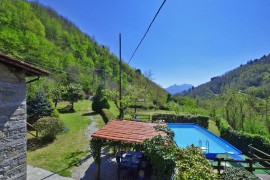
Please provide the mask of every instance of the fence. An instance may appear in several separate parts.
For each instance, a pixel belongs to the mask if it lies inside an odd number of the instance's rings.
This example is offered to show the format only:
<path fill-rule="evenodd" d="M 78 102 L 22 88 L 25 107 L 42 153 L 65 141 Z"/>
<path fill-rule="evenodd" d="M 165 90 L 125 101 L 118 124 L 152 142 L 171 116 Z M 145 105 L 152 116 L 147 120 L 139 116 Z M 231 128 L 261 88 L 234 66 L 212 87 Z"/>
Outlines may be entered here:
<path fill-rule="evenodd" d="M 38 132 L 31 124 L 27 122 L 27 132 L 33 136 L 37 138 L 38 138 Z M 34 131 L 35 131 L 35 134 L 31 132 Z"/>
<path fill-rule="evenodd" d="M 249 154 L 253 157 L 260 159 L 263 159 L 259 156 L 267 157 L 265 158 L 270 158 L 270 155 L 252 146 L 252 144 L 250 144 L 249 146 L 248 144 L 249 150 Z M 262 163 L 266 164 L 264 165 L 270 166 L 270 161 L 266 161 Z M 258 155 L 259 154 L 261 155 Z"/>
<path fill-rule="evenodd" d="M 145 121 L 150 122 L 151 118 L 151 116 L 149 115 L 138 114 L 134 114 L 132 117 L 132 119 L 140 121 Z"/>

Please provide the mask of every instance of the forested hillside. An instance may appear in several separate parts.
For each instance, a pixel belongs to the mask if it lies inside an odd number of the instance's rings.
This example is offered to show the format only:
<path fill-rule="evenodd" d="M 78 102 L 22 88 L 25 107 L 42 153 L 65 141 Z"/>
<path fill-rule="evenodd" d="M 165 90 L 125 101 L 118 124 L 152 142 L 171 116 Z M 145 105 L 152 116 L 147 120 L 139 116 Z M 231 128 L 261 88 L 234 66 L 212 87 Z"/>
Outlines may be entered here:
<path fill-rule="evenodd" d="M 253 134 L 259 134 L 269 138 L 270 132 L 270 117 L 269 113 L 270 91 L 270 55 L 267 56 L 264 56 L 259 59 L 251 60 L 237 68 L 228 72 L 221 76 L 211 78 L 211 81 L 201 85 L 193 89 L 193 88 L 185 92 L 185 95 L 192 97 L 196 99 L 196 105 L 205 109 L 208 109 L 212 118 L 216 120 L 218 126 L 222 120 L 225 120 L 234 130 L 247 132 Z"/>
<path fill-rule="evenodd" d="M 107 88 L 114 89 L 118 89 L 119 73 L 119 60 L 106 46 L 100 45 L 91 37 L 80 31 L 73 23 L 59 15 L 55 11 L 36 2 L 30 2 L 19 0 L 0 0 L 0 53 L 19 59 L 24 60 L 36 66 L 49 71 L 50 77 L 39 81 L 36 88 L 47 90 L 56 85 L 61 85 L 66 86 L 71 83 L 75 83 L 80 85 L 86 93 L 95 92 L 98 85 L 104 82 L 106 73 L 106 84 Z M 166 93 L 157 85 L 143 76 L 140 70 L 135 70 L 124 63 L 122 76 L 124 89 L 131 85 L 138 87 L 144 87 L 150 95 L 152 101 L 157 102 L 163 102 L 166 98 Z"/>
<path fill-rule="evenodd" d="M 248 64 L 243 65 L 231 71 L 227 72 L 223 75 L 216 77 L 211 78 L 211 81 L 201 85 L 185 93 L 188 95 L 194 97 L 198 96 L 203 97 L 211 97 L 215 94 L 220 94 L 230 90 L 231 91 L 240 91 L 244 93 L 251 94 L 257 97 L 262 98 L 267 98 L 270 94 L 270 55 L 264 56 L 259 59 L 251 60 L 246 63 Z"/>

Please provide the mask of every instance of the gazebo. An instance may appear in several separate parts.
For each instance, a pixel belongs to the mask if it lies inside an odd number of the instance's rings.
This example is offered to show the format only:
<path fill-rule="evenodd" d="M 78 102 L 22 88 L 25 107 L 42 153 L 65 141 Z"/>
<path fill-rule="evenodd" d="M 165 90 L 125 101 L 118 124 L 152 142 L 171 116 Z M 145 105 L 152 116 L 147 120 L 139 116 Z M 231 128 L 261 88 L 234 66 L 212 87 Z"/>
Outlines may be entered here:
<path fill-rule="evenodd" d="M 159 134 L 166 137 L 166 133 L 159 131 L 157 131 L 154 127 L 161 124 L 154 123 L 138 122 L 139 121 L 121 120 L 117 119 L 111 121 L 102 128 L 96 132 L 91 135 L 92 138 L 102 139 L 103 140 L 116 141 L 134 143 L 141 143 L 146 139 L 150 139 Z"/>
<path fill-rule="evenodd" d="M 117 119 L 109 121 L 103 128 L 102 128 L 91 135 L 92 138 L 91 143 L 93 154 L 93 156 L 98 167 L 98 177 L 99 179 L 100 171 L 100 160 L 101 150 L 102 146 L 104 146 L 103 142 L 106 141 L 116 142 L 123 143 L 139 144 L 143 143 L 144 140 L 153 138 L 154 137 L 158 135 L 160 135 L 164 137 L 168 135 L 165 132 L 157 130 L 155 127 L 159 125 L 163 126 L 167 126 L 164 124 L 142 122 L 128 120 L 124 120 Z"/>

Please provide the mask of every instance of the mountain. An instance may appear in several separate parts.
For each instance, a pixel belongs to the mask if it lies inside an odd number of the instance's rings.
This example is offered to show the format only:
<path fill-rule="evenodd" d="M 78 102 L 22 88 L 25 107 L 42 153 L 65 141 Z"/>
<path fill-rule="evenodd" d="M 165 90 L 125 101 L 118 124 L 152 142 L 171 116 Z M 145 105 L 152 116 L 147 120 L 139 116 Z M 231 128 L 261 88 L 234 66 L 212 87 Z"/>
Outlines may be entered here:
<path fill-rule="evenodd" d="M 260 98 L 265 98 L 269 97 L 270 93 L 270 53 L 269 55 L 265 55 L 258 59 L 248 61 L 246 65 L 240 65 L 239 67 L 227 72 L 221 76 L 213 77 L 210 81 L 184 93 L 185 95 L 193 97 L 199 96 L 200 97 L 211 97 L 216 94 L 220 94 L 229 91 L 248 93 Z"/>
<path fill-rule="evenodd" d="M 182 92 L 187 90 L 193 87 L 193 86 L 189 84 L 185 84 L 179 85 L 173 84 L 175 85 L 170 86 L 167 88 L 164 89 L 169 93 L 173 95 L 175 94 L 182 93 Z"/>

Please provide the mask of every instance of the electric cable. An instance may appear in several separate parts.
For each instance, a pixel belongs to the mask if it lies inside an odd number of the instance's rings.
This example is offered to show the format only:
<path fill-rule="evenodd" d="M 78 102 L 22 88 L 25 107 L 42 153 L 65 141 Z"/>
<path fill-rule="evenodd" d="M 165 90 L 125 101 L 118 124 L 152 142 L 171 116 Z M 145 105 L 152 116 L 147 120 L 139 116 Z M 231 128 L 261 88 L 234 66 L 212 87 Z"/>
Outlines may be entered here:
<path fill-rule="evenodd" d="M 153 23 L 158 15 L 160 11 L 164 5 L 166 1 L 167 0 L 164 0 L 160 7 L 159 8 L 153 19 L 148 27 L 148 28 L 142 38 L 137 46 L 128 62 L 128 65 L 132 59 L 140 46 L 146 36 L 150 29 Z"/>

